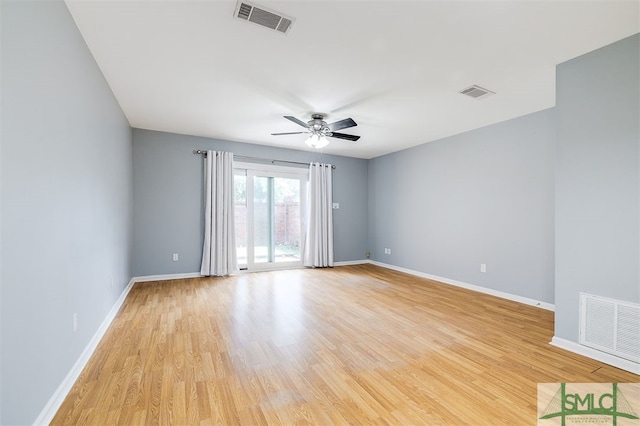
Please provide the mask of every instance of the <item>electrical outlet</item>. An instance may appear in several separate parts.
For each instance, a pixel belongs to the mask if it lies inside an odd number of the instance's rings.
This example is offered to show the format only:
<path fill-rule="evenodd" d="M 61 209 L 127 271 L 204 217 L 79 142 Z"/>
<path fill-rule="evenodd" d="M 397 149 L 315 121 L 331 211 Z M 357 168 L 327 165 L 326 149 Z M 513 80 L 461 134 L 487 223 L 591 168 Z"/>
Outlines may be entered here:
<path fill-rule="evenodd" d="M 174 260 L 172 261 L 178 261 L 179 259 L 179 254 L 177 253 L 173 253 L 172 259 Z"/>
<path fill-rule="evenodd" d="M 338 209 L 340 208 L 340 204 L 338 203 L 333 203 L 332 205 L 333 209 Z"/>
<path fill-rule="evenodd" d="M 78 326 L 78 320 L 77 313 L 73 313 L 72 318 L 72 330 L 74 333 L 77 332 Z"/>
<path fill-rule="evenodd" d="M 384 253 L 387 254 L 391 254 L 391 249 L 389 248 L 384 248 Z"/>
<path fill-rule="evenodd" d="M 486 264 L 481 264 L 480 267 L 480 272 L 485 273 L 487 272 L 487 269 Z"/>

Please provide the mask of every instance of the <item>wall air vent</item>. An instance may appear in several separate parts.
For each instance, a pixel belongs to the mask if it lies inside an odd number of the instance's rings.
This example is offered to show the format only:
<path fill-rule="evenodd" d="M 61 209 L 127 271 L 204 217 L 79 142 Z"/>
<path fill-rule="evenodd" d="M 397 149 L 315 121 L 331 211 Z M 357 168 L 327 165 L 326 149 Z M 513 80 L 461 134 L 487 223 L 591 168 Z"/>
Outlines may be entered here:
<path fill-rule="evenodd" d="M 481 99 L 490 96 L 496 93 L 476 85 L 473 85 L 459 92 L 460 93 L 471 97 L 477 99 Z"/>
<path fill-rule="evenodd" d="M 239 0 L 237 3 L 234 14 L 236 18 L 257 24 L 279 32 L 285 34 L 289 31 L 294 21 L 293 18 L 287 17 L 282 14 L 255 4 L 250 2 Z"/>
<path fill-rule="evenodd" d="M 579 343 L 635 362 L 640 363 L 640 312 L 640 304 L 616 300 L 580 292 L 580 314 Z"/>

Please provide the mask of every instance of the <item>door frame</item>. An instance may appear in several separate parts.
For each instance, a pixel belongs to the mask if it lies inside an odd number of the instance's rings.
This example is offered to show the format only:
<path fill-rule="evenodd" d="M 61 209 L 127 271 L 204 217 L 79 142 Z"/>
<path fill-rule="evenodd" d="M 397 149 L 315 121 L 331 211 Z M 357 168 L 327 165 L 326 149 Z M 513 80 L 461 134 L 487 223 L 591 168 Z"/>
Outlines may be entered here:
<path fill-rule="evenodd" d="M 247 264 L 238 266 L 246 266 L 246 270 L 251 272 L 272 270 L 277 269 L 288 269 L 299 268 L 303 266 L 303 250 L 305 242 L 306 226 L 307 196 L 307 191 L 309 171 L 305 168 L 295 167 L 279 166 L 267 164 L 260 164 L 241 162 L 234 162 L 234 179 L 236 174 L 244 174 L 246 177 L 246 197 L 247 209 L 246 213 L 247 257 Z M 300 180 L 300 221 L 301 231 L 300 252 L 301 256 L 299 261 L 287 262 L 272 262 L 256 263 L 254 250 L 255 246 L 255 238 L 253 226 L 254 218 L 253 200 L 254 192 L 253 178 L 257 176 L 264 177 L 284 178 Z M 244 173 L 235 173 L 236 170 Z"/>

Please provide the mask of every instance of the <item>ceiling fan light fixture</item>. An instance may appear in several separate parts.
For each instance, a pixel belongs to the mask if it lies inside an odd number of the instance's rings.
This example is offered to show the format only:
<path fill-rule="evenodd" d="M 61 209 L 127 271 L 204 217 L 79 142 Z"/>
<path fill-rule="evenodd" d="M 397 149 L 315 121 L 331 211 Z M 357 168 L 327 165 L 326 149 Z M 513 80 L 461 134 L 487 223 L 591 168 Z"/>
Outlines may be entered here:
<path fill-rule="evenodd" d="M 284 118 L 304 128 L 307 131 L 276 133 L 270 133 L 273 135 L 309 134 L 310 136 L 305 142 L 308 146 L 318 149 L 325 147 L 329 144 L 328 136 L 330 137 L 354 142 L 360 139 L 359 136 L 336 132 L 338 130 L 357 126 L 356 122 L 350 118 L 345 119 L 329 124 L 324 121 L 325 114 L 314 113 L 311 121 L 304 122 L 292 116 L 284 116 Z"/>
<path fill-rule="evenodd" d="M 328 145 L 329 144 L 329 140 L 323 135 L 318 134 L 316 133 L 312 133 L 308 139 L 304 142 L 309 146 L 318 149 L 322 148 Z"/>

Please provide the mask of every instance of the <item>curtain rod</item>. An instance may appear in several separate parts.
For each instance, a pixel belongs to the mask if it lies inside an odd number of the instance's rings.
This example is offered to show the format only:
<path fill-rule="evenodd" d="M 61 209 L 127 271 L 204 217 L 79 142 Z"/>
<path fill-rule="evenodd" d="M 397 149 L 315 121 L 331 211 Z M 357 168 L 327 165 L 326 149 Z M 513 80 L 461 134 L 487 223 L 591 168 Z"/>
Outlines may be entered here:
<path fill-rule="evenodd" d="M 309 166 L 311 164 L 308 162 L 300 162 L 284 160 L 270 159 L 255 157 L 239 155 L 234 155 L 234 159 L 237 158 L 241 159 L 250 160 L 264 161 L 274 163 L 285 163 L 292 164 L 305 165 Z M 193 154 L 205 155 L 207 154 L 207 150 L 196 150 Z M 336 169 L 336 165 L 331 165 L 332 169 Z"/>

